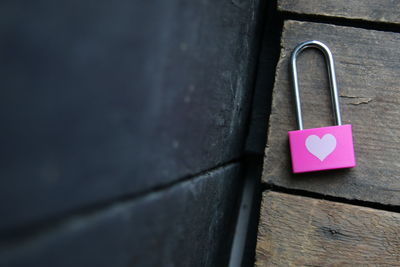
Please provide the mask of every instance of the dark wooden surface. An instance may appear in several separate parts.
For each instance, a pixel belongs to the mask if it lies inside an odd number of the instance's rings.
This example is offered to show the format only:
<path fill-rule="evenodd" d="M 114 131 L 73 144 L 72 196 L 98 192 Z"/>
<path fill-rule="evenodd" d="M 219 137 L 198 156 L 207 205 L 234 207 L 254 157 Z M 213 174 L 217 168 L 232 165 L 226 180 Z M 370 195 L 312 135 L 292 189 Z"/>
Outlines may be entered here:
<path fill-rule="evenodd" d="M 258 53 L 257 46 L 262 35 L 258 32 L 263 5 L 259 0 L 173 1 L 114 1 L 40 0 L 32 2 L 7 0 L 0 3 L 0 93 L 0 163 L 0 266 L 69 266 L 79 267 L 178 266 L 226 266 L 229 259 L 243 182 L 241 170 Z"/>
<path fill-rule="evenodd" d="M 275 69 L 279 56 L 280 49 L 279 45 L 282 22 L 278 19 L 278 15 L 276 11 L 276 3 L 273 1 L 269 1 L 268 7 L 264 14 L 265 18 L 262 44 L 258 61 L 256 80 L 254 84 L 254 89 L 249 120 L 249 130 L 246 139 L 246 153 L 250 154 L 263 156 L 266 140 L 266 134 L 268 126 L 268 120 L 266 120 L 270 112 L 272 92 L 273 90 Z"/>
<path fill-rule="evenodd" d="M 400 214 L 322 200 L 273 192 L 264 192 L 261 210 L 261 220 L 259 228 L 256 262 L 256 267 L 269 266 L 291 266 L 295 267 L 306 266 L 400 266 L 400 227 Z"/>
<path fill-rule="evenodd" d="M 379 1 L 371 0 L 365 0 L 361 1 L 357 0 L 342 1 L 328 0 L 278 0 L 278 10 L 294 13 L 312 15 L 316 15 L 354 19 L 369 21 L 400 24 L 400 15 L 398 11 L 400 8 L 400 0 L 383 0 Z"/>
<path fill-rule="evenodd" d="M 149 194 L 139 199 L 117 202 L 99 212 L 73 217 L 39 235 L 33 235 L 17 242 L 17 247 L 14 243 L 0 244 L 0 266 L 8 267 L 25 266 L 33 267 L 54 266 L 60 267 L 83 266 L 107 267 L 138 266 L 189 266 L 193 267 L 216 266 L 223 266 L 227 265 L 235 220 L 226 220 L 235 217 L 242 178 L 239 164 L 233 164 L 208 173 L 189 181 L 180 183 L 164 191 L 157 191 Z"/>
<path fill-rule="evenodd" d="M 299 189 L 334 196 L 400 206 L 400 188 L 398 155 L 400 154 L 400 75 L 400 34 L 323 24 L 293 21 L 285 21 L 281 43 L 281 56 L 277 68 L 265 161 L 263 175 L 263 182 L 291 189 Z M 352 169 L 294 175 L 291 172 L 287 132 L 296 128 L 292 90 L 289 77 L 288 60 L 291 52 L 298 43 L 309 39 L 317 39 L 327 44 L 332 50 L 335 60 L 343 123 L 353 125 L 353 137 L 358 167 Z M 313 49 L 308 49 L 301 54 L 298 60 L 303 113 L 306 128 L 320 127 L 332 124 L 327 76 L 322 55 Z"/>
<path fill-rule="evenodd" d="M 2 127 L 0 135 L 1 159 L 0 178 L 0 235 L 7 235 L 20 228 L 61 218 L 80 209 L 110 202 L 117 198 L 142 195 L 156 188 L 168 185 L 239 158 L 243 147 L 246 121 L 250 100 L 252 79 L 256 62 L 254 44 L 258 36 L 254 32 L 258 16 L 259 1 L 212 1 L 188 2 L 181 0 L 167 1 L 117 1 L 102 0 L 95 3 L 75 0 L 57 1 L 42 0 L 29 3 L 18 1 L 1 1 L 0 14 L 4 22 L 0 28 L 0 71 L 1 75 L 0 120 Z"/>

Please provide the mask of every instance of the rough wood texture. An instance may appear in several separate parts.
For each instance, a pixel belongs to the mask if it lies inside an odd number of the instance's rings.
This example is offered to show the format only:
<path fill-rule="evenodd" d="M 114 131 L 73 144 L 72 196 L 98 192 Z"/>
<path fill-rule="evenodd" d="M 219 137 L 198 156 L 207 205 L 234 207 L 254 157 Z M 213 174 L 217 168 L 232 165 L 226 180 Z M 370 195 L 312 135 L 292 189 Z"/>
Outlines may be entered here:
<path fill-rule="evenodd" d="M 273 192 L 266 192 L 263 197 L 256 255 L 256 266 L 291 266 L 295 267 L 304 266 L 400 266 L 400 214 L 367 208 L 332 202 Z"/>
<path fill-rule="evenodd" d="M 400 49 L 400 34 L 367 30 L 323 24 L 292 21 L 287 21 L 284 25 L 281 43 L 282 49 L 276 75 L 270 124 L 263 174 L 264 182 L 280 186 L 311 191 L 345 198 L 379 202 L 387 204 L 400 205 L 400 165 L 398 159 L 400 152 Z M 357 162 L 358 166 L 352 169 L 293 175 L 291 171 L 287 132 L 296 128 L 292 91 L 289 74 L 288 61 L 291 52 L 298 43 L 310 39 L 316 39 L 325 42 L 331 49 L 335 58 L 343 122 L 352 124 Z M 308 49 L 301 54 L 298 61 L 305 128 L 325 126 L 334 123 L 330 116 L 331 111 L 326 71 L 322 55 L 314 49 Z"/>
<path fill-rule="evenodd" d="M 383 0 L 379 1 L 371 0 L 354 0 L 346 1 L 324 0 L 278 0 L 278 9 L 282 11 L 305 14 L 319 15 L 326 16 L 347 18 L 354 19 L 359 19 L 369 21 L 373 21 L 400 24 L 400 13 L 398 12 L 400 8 L 400 0 Z"/>
<path fill-rule="evenodd" d="M 236 216 L 238 196 L 241 184 L 240 168 L 239 164 L 232 164 L 196 178 L 191 181 L 180 183 L 166 190 L 151 193 L 142 198 L 129 201 L 118 202 L 100 211 L 70 218 L 61 224 L 46 231 L 11 243 L 0 240 L 0 266 L 9 267 L 72 267 L 134 267 L 172 266 L 181 267 L 227 266 L 233 230 Z"/>
<path fill-rule="evenodd" d="M 0 177 L 0 232 L 5 234 L 30 224 L 46 222 L 50 219 L 57 219 L 77 210 L 125 196 L 137 195 L 239 158 L 243 148 L 253 73 L 255 63 L 253 45 L 258 36 L 254 32 L 258 16 L 259 1 L 163 1 L 100 0 L 95 3 L 75 0 L 60 1 L 40 0 L 26 5 L 19 1 L 0 1 L 0 12 L 3 22 L 0 28 L 0 71 L 1 75 L 0 120 L 3 129 L 0 133 L 1 160 Z"/>

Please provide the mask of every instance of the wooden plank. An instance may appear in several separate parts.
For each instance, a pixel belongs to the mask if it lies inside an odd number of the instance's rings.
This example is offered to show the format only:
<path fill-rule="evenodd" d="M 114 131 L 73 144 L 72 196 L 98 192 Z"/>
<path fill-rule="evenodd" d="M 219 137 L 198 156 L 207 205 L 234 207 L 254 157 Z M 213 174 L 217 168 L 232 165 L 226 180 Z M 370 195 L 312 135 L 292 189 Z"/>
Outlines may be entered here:
<path fill-rule="evenodd" d="M 255 59 L 253 45 L 258 35 L 253 34 L 258 18 L 259 0 L 247 1 L 239 5 L 229 1 L 184 2 L 180 0 L 166 1 L 161 0 L 142 2 L 126 0 L 119 1 L 103 0 L 92 3 L 77 0 L 59 1 L 55 6 L 54 1 L 44 0 L 25 5 L 17 1 L 0 1 L 0 14 L 5 23 L 0 28 L 0 71 L 1 75 L 0 120 L 3 129 L 0 133 L 1 161 L 0 178 L 0 231 L 6 233 L 32 223 L 39 224 L 50 219 L 57 219 L 81 208 L 107 202 L 122 196 L 142 194 L 156 188 L 196 174 L 240 157 L 243 147 Z"/>
<path fill-rule="evenodd" d="M 281 57 L 278 64 L 273 95 L 273 101 L 263 174 L 263 181 L 270 184 L 291 188 L 311 191 L 329 195 L 395 205 L 400 205 L 400 182 L 398 178 L 400 171 L 398 156 L 400 152 L 400 75 L 400 34 L 367 30 L 323 24 L 292 21 L 286 21 L 283 28 Z M 356 156 L 358 167 L 351 169 L 292 175 L 291 168 L 287 132 L 296 128 L 292 90 L 289 75 L 288 60 L 291 52 L 298 43 L 310 39 L 316 39 L 325 42 L 331 49 L 336 61 L 336 70 L 340 94 L 341 109 L 344 124 L 349 123 L 353 125 L 353 133 Z M 298 59 L 300 82 L 305 128 L 321 127 L 332 124 L 330 101 L 326 70 L 322 55 L 314 49 L 307 49 Z"/>
<path fill-rule="evenodd" d="M 356 206 L 321 200 L 273 192 L 265 192 L 263 196 L 256 255 L 256 266 L 356 266 L 400 266 L 400 214 Z"/>
<path fill-rule="evenodd" d="M 143 266 L 227 266 L 237 210 L 238 198 L 242 182 L 239 164 L 232 164 L 186 182 L 178 184 L 166 190 L 155 192 L 138 199 L 116 203 L 102 210 L 71 218 L 61 224 L 47 230 L 17 241 L 1 240 L 0 253 L 0 266 L 14 267 L 19 266 L 40 267 L 47 266 L 68 267 L 73 266 L 120 267 Z"/>
<path fill-rule="evenodd" d="M 278 0 L 278 10 L 292 13 L 316 15 L 354 19 L 358 19 L 368 21 L 391 23 L 398 24 L 400 23 L 400 15 L 398 11 L 400 7 L 400 0 L 380 0 L 382 1 L 366 0 L 361 1 L 357 0 L 342 1 L 328 0 Z"/>

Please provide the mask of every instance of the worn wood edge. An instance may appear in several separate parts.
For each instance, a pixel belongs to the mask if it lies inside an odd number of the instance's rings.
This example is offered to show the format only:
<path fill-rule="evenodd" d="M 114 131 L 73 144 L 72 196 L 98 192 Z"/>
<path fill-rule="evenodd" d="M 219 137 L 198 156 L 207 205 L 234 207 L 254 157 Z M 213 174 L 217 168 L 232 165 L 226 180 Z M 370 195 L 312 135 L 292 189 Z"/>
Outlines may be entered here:
<path fill-rule="evenodd" d="M 276 65 L 276 67 L 274 81 L 272 89 L 271 100 L 271 109 L 270 113 L 266 119 L 268 119 L 268 126 L 266 138 L 266 146 L 264 152 L 264 157 L 263 164 L 261 181 L 263 182 L 267 182 L 267 180 L 263 178 L 266 177 L 266 173 L 268 169 L 269 165 L 266 164 L 267 159 L 269 152 L 269 138 L 271 135 L 271 128 L 272 123 L 270 118 L 271 118 L 274 112 L 276 112 L 276 108 L 275 97 L 276 91 L 275 89 L 277 84 L 276 73 L 280 73 L 280 69 L 282 65 L 281 63 L 287 55 L 286 56 L 285 50 L 283 46 L 283 38 L 281 38 L 280 41 L 280 53 L 278 61 Z M 285 27 L 286 21 L 285 21 L 282 27 L 282 33 L 285 29 Z"/>
<path fill-rule="evenodd" d="M 272 174 L 274 166 L 267 165 L 267 161 L 269 154 L 270 140 L 272 125 L 271 117 L 277 112 L 276 96 L 277 92 L 276 88 L 279 81 L 277 75 L 281 73 L 280 69 L 283 67 L 282 61 L 284 61 L 288 55 L 287 54 L 283 42 L 285 41 L 281 36 L 280 45 L 280 54 L 279 59 L 276 65 L 276 68 L 273 89 L 272 87 L 271 104 L 271 111 L 269 115 L 268 122 L 268 126 L 266 146 L 264 154 L 264 160 L 262 174 L 261 181 L 269 184 L 270 180 L 266 178 L 271 172 Z M 282 27 L 282 33 L 286 31 L 286 29 L 290 23 L 294 22 L 304 24 L 305 22 L 298 21 L 292 20 L 285 20 Z M 266 173 L 269 172 L 269 174 Z"/>

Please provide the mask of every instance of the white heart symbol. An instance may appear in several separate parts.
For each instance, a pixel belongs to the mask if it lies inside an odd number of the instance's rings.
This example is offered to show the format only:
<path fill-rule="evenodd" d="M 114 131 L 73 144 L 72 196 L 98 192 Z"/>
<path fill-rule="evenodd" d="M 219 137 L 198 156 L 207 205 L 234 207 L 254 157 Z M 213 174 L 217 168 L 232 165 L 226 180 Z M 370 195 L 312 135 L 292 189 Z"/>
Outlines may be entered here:
<path fill-rule="evenodd" d="M 321 138 L 319 138 L 319 137 L 315 135 L 311 135 L 307 137 L 306 142 L 306 146 L 309 152 L 318 158 L 321 162 L 336 149 L 336 138 L 331 134 L 326 134 Z"/>

